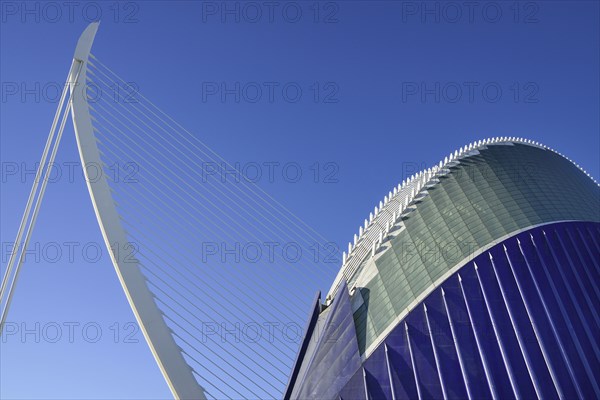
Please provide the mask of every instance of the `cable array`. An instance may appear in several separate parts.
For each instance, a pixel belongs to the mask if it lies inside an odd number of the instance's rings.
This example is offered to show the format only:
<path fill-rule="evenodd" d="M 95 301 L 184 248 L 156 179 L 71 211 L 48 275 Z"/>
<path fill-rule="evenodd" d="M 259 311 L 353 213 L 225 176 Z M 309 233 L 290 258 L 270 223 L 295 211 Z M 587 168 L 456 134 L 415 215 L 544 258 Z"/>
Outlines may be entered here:
<path fill-rule="evenodd" d="M 330 243 L 207 146 L 138 92 L 133 100 L 125 96 L 98 96 L 97 93 L 114 93 L 116 87 L 127 87 L 128 83 L 92 54 L 88 63 L 86 90 L 95 134 L 102 161 L 101 168 L 109 183 L 114 201 L 127 234 L 132 258 L 139 262 L 155 300 L 185 357 L 207 394 L 219 398 L 281 398 L 302 336 L 310 301 L 326 276 L 333 277 L 339 266 L 339 255 L 333 254 L 335 262 L 327 262 L 321 254 L 332 249 Z M 227 179 L 213 176 L 224 172 Z"/>

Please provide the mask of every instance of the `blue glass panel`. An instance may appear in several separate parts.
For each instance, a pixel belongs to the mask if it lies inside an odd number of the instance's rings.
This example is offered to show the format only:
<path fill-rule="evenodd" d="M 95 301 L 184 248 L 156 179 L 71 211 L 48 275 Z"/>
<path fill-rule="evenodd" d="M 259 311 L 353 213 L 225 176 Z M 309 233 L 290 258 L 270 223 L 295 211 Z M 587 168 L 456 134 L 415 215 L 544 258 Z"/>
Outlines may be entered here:
<path fill-rule="evenodd" d="M 338 397 L 344 400 L 370 400 L 366 398 L 364 383 L 363 371 L 359 368 L 349 381 L 340 392 Z M 318 396 L 314 398 L 319 398 Z"/>
<path fill-rule="evenodd" d="M 360 359 L 358 351 L 358 347 L 349 296 L 346 287 L 343 286 L 331 306 L 323 328 L 321 332 L 315 332 L 316 348 L 310 359 L 302 361 L 308 364 L 306 375 L 298 378 L 297 390 L 293 394 L 299 398 L 333 398 L 341 389 L 360 366 Z"/>
<path fill-rule="evenodd" d="M 550 235 L 545 228 L 546 234 L 541 233 L 537 233 L 536 241 L 538 248 L 542 249 L 541 254 L 551 278 L 557 290 L 559 295 L 558 299 L 567 312 L 567 318 L 576 336 L 576 341 L 581 347 L 585 358 L 589 366 L 589 370 L 594 371 L 600 370 L 600 365 L 598 361 L 597 348 L 597 343 L 598 334 L 594 337 L 591 331 L 586 317 L 583 315 L 582 308 L 583 298 L 579 302 L 572 289 L 573 283 L 568 281 L 564 271 L 568 265 L 564 256 L 556 250 L 557 245 L 554 241 L 553 235 Z"/>
<path fill-rule="evenodd" d="M 490 398 L 491 394 L 483 366 L 472 329 L 463 298 L 457 275 L 456 274 L 443 284 L 445 292 L 445 297 L 448 304 L 449 315 L 454 325 L 458 343 L 463 359 L 463 363 L 467 377 L 471 396 L 475 398 Z"/>
<path fill-rule="evenodd" d="M 485 253 L 485 257 L 477 257 L 476 261 L 480 268 L 479 270 L 480 276 L 488 297 L 493 316 L 496 322 L 500 340 L 506 355 L 509 370 L 519 395 L 525 398 L 533 398 L 537 397 L 522 353 L 505 304 L 489 255 Z M 494 263 L 498 262 L 500 267 L 509 267 L 500 262 L 504 253 L 502 245 L 497 245 L 488 252 L 493 256 Z"/>
<path fill-rule="evenodd" d="M 472 316 L 475 322 L 475 328 L 479 337 L 481 347 L 487 362 L 492 383 L 496 394 L 501 398 L 509 398 L 515 396 L 511 387 L 509 378 L 502 357 L 500 349 L 484 299 L 473 263 L 470 264 L 461 269 L 462 284 L 468 296 L 469 305 Z"/>
<path fill-rule="evenodd" d="M 448 398 L 467 398 L 467 393 L 454 343 L 452 337 L 448 320 L 442 299 L 441 291 L 437 290 L 429 296 L 426 302 L 428 310 L 428 315 L 438 355 L 442 377 Z"/>
<path fill-rule="evenodd" d="M 517 264 L 513 261 L 515 275 L 521 286 L 523 293 L 523 297 L 529 308 L 531 316 L 537 327 L 538 334 L 550 366 L 553 370 L 560 391 L 565 398 L 573 398 L 580 397 L 574 381 L 575 377 L 573 366 L 569 367 L 570 360 L 564 348 L 559 336 L 557 334 L 556 321 L 551 320 L 548 316 L 544 304 L 545 300 L 541 296 L 541 289 L 537 279 L 534 281 L 535 276 L 530 273 L 534 271 L 540 271 L 541 266 L 527 234 L 525 235 L 520 235 L 520 248 L 528 257 L 523 259 L 524 264 Z"/>
<path fill-rule="evenodd" d="M 391 385 L 388 372 L 384 346 L 380 346 L 369 358 L 364 364 L 364 366 L 366 373 L 366 379 L 369 395 L 371 399 L 392 399 Z"/>
<path fill-rule="evenodd" d="M 528 367 L 534 386 L 539 397 L 548 398 L 556 398 L 558 394 L 552 382 L 552 378 L 549 371 L 532 325 L 526 310 L 524 302 L 513 275 L 509 262 L 509 257 L 513 268 L 520 268 L 525 265 L 524 261 L 516 244 L 516 240 L 512 240 L 506 243 L 506 251 L 499 254 L 499 258 L 495 260 L 497 269 L 498 276 L 501 281 L 506 293 L 510 309 L 513 316 L 515 327 L 519 334 L 522 348 L 522 352 L 528 363 Z"/>
<path fill-rule="evenodd" d="M 388 347 L 388 356 L 391 367 L 391 371 L 394 391 L 396 399 L 413 399 L 418 398 L 418 395 L 411 363 L 409 350 L 407 345 L 405 332 L 403 324 L 396 327 L 393 331 L 386 339 L 386 343 Z"/>
<path fill-rule="evenodd" d="M 414 310 L 414 312 L 410 313 L 407 319 L 408 326 L 412 348 L 420 384 L 421 394 L 423 399 L 443 398 L 437 370 L 434 353 L 431 345 L 431 341 L 425 319 L 424 311 L 422 306 Z"/>
<path fill-rule="evenodd" d="M 420 393 L 423 398 L 443 398 L 442 386 L 448 398 L 491 398 L 488 376 L 499 399 L 514 398 L 512 382 L 521 398 L 538 398 L 531 377 L 541 383 L 537 388 L 543 398 L 557 398 L 559 394 L 566 398 L 599 398 L 599 364 L 596 354 L 600 330 L 592 314 L 600 312 L 596 289 L 600 256 L 599 223 L 565 222 L 539 227 L 523 232 L 496 245 L 467 263 L 438 287 L 422 302 L 414 307 L 403 321 L 399 322 L 362 365 L 354 365 L 351 377 L 339 392 L 341 399 L 365 399 L 365 381 L 369 399 L 392 399 L 392 389 L 396 399 L 417 399 Z M 330 349 L 327 357 L 317 356 L 320 366 L 336 351 Z M 351 312 L 339 305 L 338 318 Z M 312 392 L 317 398 L 337 398 L 328 390 L 328 396 L 319 396 L 319 392 Z M 321 380 L 334 379 L 326 373 L 322 373 Z M 410 350 L 405 324 L 410 338 Z M 483 364 L 484 359 L 487 367 L 487 376 Z M 329 325 L 336 319 L 331 315 Z M 450 322 L 454 328 L 455 344 Z"/>
<path fill-rule="evenodd" d="M 542 290 L 543 298 L 547 305 L 548 311 L 555 325 L 559 337 L 564 346 L 567 355 L 574 370 L 578 372 L 576 379 L 582 390 L 586 393 L 593 393 L 593 387 L 590 379 L 591 371 L 584 352 L 578 338 L 578 331 L 574 328 L 569 315 L 574 312 L 568 309 L 565 303 L 561 298 L 567 295 L 554 282 L 552 275 L 552 271 L 548 263 L 551 256 L 547 247 L 544 246 L 545 241 L 541 230 L 531 232 L 531 239 L 526 243 L 531 245 L 532 251 L 530 259 L 539 260 L 538 268 L 533 272 Z"/>

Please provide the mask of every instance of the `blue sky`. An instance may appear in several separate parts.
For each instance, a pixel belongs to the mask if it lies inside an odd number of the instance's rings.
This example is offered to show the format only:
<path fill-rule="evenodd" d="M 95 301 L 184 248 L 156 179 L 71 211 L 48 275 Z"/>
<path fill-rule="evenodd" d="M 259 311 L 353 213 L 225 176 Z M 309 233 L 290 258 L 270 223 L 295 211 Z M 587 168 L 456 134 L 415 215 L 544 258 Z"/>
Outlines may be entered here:
<path fill-rule="evenodd" d="M 396 1 L 280 2 L 271 9 L 267 2 L 82 2 L 70 9 L 61 2 L 0 2 L 0 55 L 1 106 L 0 117 L 2 268 L 6 265 L 6 246 L 14 237 L 33 178 L 31 170 L 40 157 L 56 106 L 56 88 L 65 78 L 79 33 L 98 15 L 102 21 L 92 52 L 135 88 L 232 164 L 294 163 L 302 169 L 302 179 L 295 183 L 278 168 L 272 180 L 262 178 L 258 185 L 319 233 L 344 248 L 369 212 L 399 181 L 469 142 L 493 136 L 518 136 L 540 141 L 572 158 L 597 179 L 600 175 L 599 5 L 596 1 L 473 2 L 473 9 L 461 3 Z M 80 170 L 69 177 L 68 165 L 79 162 L 72 127 L 68 126 L 57 159 L 61 175 L 49 186 L 32 243 L 37 246 L 23 269 L 9 318 L 16 333 L 1 337 L 0 394 L 1 398 L 166 398 L 170 394 L 134 322 L 132 315 L 106 253 L 96 256 L 102 240 Z M 327 292 L 337 266 L 317 277 L 318 287 Z M 70 242 L 76 243 L 72 258 L 66 253 Z M 57 325 L 62 336 L 52 344 Z M 96 342 L 96 328 L 103 330 Z M 57 247 L 63 254 L 54 259 Z"/>

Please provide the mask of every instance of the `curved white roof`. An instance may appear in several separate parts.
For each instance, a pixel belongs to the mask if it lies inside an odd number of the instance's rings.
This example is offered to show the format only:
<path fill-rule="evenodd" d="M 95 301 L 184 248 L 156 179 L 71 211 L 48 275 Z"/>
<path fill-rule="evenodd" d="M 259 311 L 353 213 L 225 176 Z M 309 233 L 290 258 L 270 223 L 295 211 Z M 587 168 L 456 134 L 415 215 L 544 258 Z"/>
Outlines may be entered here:
<path fill-rule="evenodd" d="M 348 244 L 348 249 L 343 254 L 341 267 L 327 295 L 327 302 L 334 298 L 342 280 L 349 281 L 357 272 L 364 261 L 379 250 L 390 230 L 400 221 L 401 217 L 411 212 L 415 206 L 414 201 L 426 193 L 427 189 L 432 187 L 439 183 L 439 177 L 450 172 L 449 168 L 456 165 L 458 160 L 478 154 L 479 150 L 491 145 L 509 145 L 513 143 L 525 144 L 554 152 L 571 162 L 597 184 L 599 183 L 577 164 L 573 161 L 559 152 L 541 143 L 527 139 L 514 137 L 495 137 L 471 143 L 451 153 L 437 164 L 414 175 L 394 187 L 374 209 L 355 235 L 353 241 Z"/>

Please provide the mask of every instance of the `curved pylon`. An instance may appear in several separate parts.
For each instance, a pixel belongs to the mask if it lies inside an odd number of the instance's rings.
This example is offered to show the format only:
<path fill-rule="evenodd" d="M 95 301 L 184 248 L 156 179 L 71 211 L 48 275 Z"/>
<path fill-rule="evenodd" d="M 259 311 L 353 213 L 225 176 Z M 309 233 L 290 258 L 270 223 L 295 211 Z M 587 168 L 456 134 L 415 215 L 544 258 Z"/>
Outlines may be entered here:
<path fill-rule="evenodd" d="M 184 359 L 180 348 L 176 343 L 160 312 L 146 283 L 137 259 L 125 255 L 128 244 L 127 238 L 116 209 L 104 174 L 99 178 L 90 179 L 86 166 L 90 163 L 94 165 L 101 165 L 100 153 L 96 143 L 85 88 L 88 58 L 99 24 L 96 22 L 89 25 L 82 34 L 75 50 L 74 62 L 81 65 L 77 79 L 70 80 L 70 88 L 72 100 L 72 118 L 80 156 L 90 196 L 102 234 L 116 272 L 133 312 L 154 357 L 174 397 L 178 399 L 206 399 L 204 391 L 197 382 L 191 369 Z"/>

